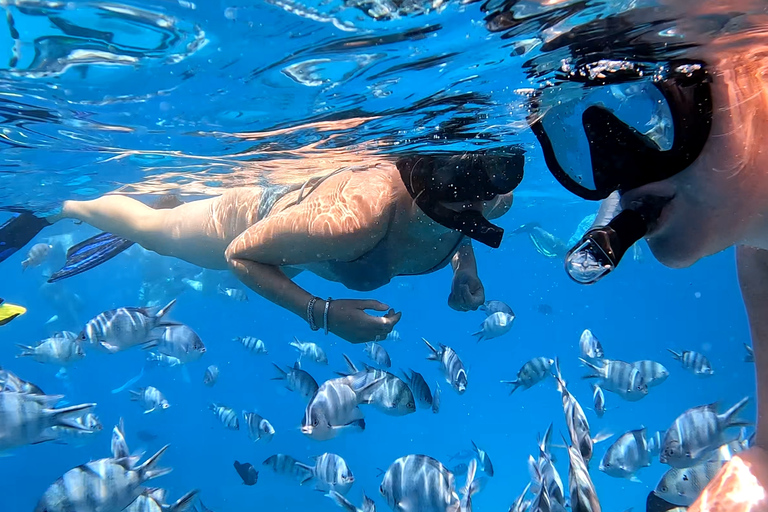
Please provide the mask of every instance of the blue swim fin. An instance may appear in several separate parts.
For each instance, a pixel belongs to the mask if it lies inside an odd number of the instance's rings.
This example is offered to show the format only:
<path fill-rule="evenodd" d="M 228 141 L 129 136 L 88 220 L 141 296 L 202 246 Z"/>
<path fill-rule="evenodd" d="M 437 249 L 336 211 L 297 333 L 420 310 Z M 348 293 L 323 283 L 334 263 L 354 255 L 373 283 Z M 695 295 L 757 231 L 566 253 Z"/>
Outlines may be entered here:
<path fill-rule="evenodd" d="M 43 228 L 51 224 L 44 218 L 39 217 L 28 211 L 21 211 L 13 214 L 13 217 L 0 226 L 0 262 L 4 261 L 28 244 Z"/>
<path fill-rule="evenodd" d="M 79 274 L 95 267 L 111 259 L 132 246 L 134 242 L 109 233 L 103 232 L 70 248 L 67 252 L 67 257 L 65 265 L 47 280 L 51 283 Z"/>

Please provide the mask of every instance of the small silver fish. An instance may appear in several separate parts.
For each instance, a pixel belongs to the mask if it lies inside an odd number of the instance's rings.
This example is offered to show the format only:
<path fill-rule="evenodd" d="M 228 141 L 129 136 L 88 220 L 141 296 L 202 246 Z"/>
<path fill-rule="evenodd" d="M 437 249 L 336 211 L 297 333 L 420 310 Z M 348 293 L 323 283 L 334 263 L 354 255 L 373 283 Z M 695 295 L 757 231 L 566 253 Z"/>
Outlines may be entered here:
<path fill-rule="evenodd" d="M 158 328 L 159 333 L 155 333 L 156 339 L 145 344 L 143 348 L 148 349 L 153 348 L 158 352 L 177 359 L 184 364 L 198 360 L 205 354 L 206 350 L 205 346 L 196 332 L 186 325 L 180 324 L 174 324 Z"/>
<path fill-rule="evenodd" d="M 585 329 L 580 337 L 579 345 L 582 358 L 583 358 L 592 362 L 604 358 L 604 351 L 599 341 L 589 329 Z"/>
<path fill-rule="evenodd" d="M 547 376 L 551 375 L 551 370 L 554 360 L 544 357 L 537 357 L 525 363 L 517 373 L 517 379 L 513 381 L 500 381 L 503 383 L 509 384 L 513 386 L 510 391 L 510 395 L 521 386 L 525 389 L 529 389 L 538 383 L 544 380 Z"/>
<path fill-rule="evenodd" d="M 598 366 L 584 359 L 579 359 L 583 364 L 594 372 L 582 378 L 597 378 L 602 389 L 615 393 L 627 401 L 637 401 L 648 395 L 648 387 L 639 371 L 632 365 L 623 361 L 603 359 Z"/>
<path fill-rule="evenodd" d="M 239 422 L 238 417 L 235 411 L 228 407 L 214 403 L 210 403 L 209 408 L 224 426 L 226 428 L 232 430 L 239 430 Z"/>
<path fill-rule="evenodd" d="M 481 329 L 471 335 L 477 336 L 477 342 L 484 340 L 496 338 L 505 334 L 511 330 L 515 317 L 515 316 L 501 311 L 497 311 L 486 318 L 481 324 Z"/>
<path fill-rule="evenodd" d="M 373 500 L 363 493 L 363 504 L 362 508 L 358 508 L 338 492 L 331 490 L 325 496 L 331 499 L 341 508 L 348 512 L 376 512 L 376 507 Z"/>
<path fill-rule="evenodd" d="M 57 435 L 57 442 L 69 444 L 83 445 L 104 429 L 98 417 L 93 412 L 86 412 L 78 416 L 73 418 L 75 422 L 79 424 L 82 428 L 73 429 L 68 427 L 63 427 L 56 425 L 51 428 Z"/>
<path fill-rule="evenodd" d="M 170 368 L 182 365 L 182 361 L 175 357 L 172 357 L 161 353 L 153 352 L 147 352 L 147 361 L 155 365 L 162 367 Z"/>
<path fill-rule="evenodd" d="M 561 258 L 565 256 L 568 250 L 565 242 L 549 232 L 545 230 L 537 223 L 527 223 L 510 232 L 514 234 L 524 233 L 528 235 L 529 239 L 539 253 L 548 258 Z"/>
<path fill-rule="evenodd" d="M 362 411 L 358 407 L 362 401 L 362 397 L 379 385 L 378 381 L 373 382 L 355 391 L 347 382 L 345 377 L 326 381 L 318 389 L 307 405 L 301 428 L 302 433 L 313 439 L 321 441 L 332 439 L 345 430 L 363 431 L 365 427 Z"/>
<path fill-rule="evenodd" d="M 36 395 L 7 391 L 2 391 L 0 395 L 0 451 L 8 450 L 25 445 L 34 444 L 55 440 L 61 431 L 57 432 L 51 428 L 55 426 L 79 430 L 89 430 L 77 421 L 80 416 L 93 408 L 96 404 L 84 404 L 57 409 L 53 407 L 64 397 L 60 395 Z"/>
<path fill-rule="evenodd" d="M 510 306 L 505 303 L 501 301 L 495 300 L 489 300 L 484 303 L 480 308 L 481 311 L 485 312 L 487 316 L 489 316 L 495 313 L 500 312 L 505 313 L 514 317 L 514 313 Z"/>
<path fill-rule="evenodd" d="M 640 469 L 651 465 L 651 455 L 645 435 L 646 431 L 643 427 L 642 429 L 627 432 L 621 436 L 609 447 L 600 463 L 599 470 L 610 476 L 617 478 L 625 478 L 636 482 L 640 482 L 635 473 Z"/>
<path fill-rule="evenodd" d="M 230 288 L 222 287 L 220 284 L 218 287 L 218 293 L 226 296 L 236 301 L 241 302 L 247 302 L 248 298 L 247 294 L 243 289 L 237 288 Z"/>
<path fill-rule="evenodd" d="M 723 461 L 715 460 L 701 462 L 689 468 L 671 468 L 664 474 L 653 492 L 659 497 L 672 504 L 685 507 L 691 506 L 699 496 L 701 492 L 722 468 Z"/>
<path fill-rule="evenodd" d="M 735 417 L 747 404 L 749 398 L 745 397 L 723 414 L 717 414 L 717 404 L 712 404 L 696 407 L 688 410 L 678 417 L 673 424 L 666 432 L 659 457 L 660 462 L 664 463 L 676 468 L 683 468 L 690 467 L 709 458 L 709 456 L 721 446 L 731 440 L 726 432 L 728 428 L 746 426 L 750 424 Z"/>
<path fill-rule="evenodd" d="M 480 469 L 490 477 L 494 476 L 494 469 L 491 460 L 489 456 L 485 451 L 481 449 L 472 441 L 471 441 L 474 450 L 480 463 Z"/>
<path fill-rule="evenodd" d="M 654 387 L 664 382 L 668 378 L 669 374 L 668 370 L 661 364 L 657 362 L 649 360 L 643 360 L 632 363 L 632 366 L 637 369 L 648 387 Z"/>
<path fill-rule="evenodd" d="M 166 504 L 166 492 L 162 489 L 147 489 L 133 502 L 123 512 L 185 512 L 193 506 L 193 502 L 195 497 L 199 491 L 195 490 L 188 493 L 172 504 Z"/>
<path fill-rule="evenodd" d="M 29 251 L 26 259 L 21 262 L 23 271 L 31 267 L 36 267 L 42 264 L 48 256 L 53 247 L 51 245 L 43 243 L 39 243 L 32 246 Z"/>
<path fill-rule="evenodd" d="M 177 301 L 173 300 L 163 308 L 141 308 L 127 307 L 103 312 L 88 322 L 78 338 L 81 343 L 87 343 L 108 353 L 114 353 L 150 342 L 153 338 L 153 330 L 165 323 L 164 318 Z"/>
<path fill-rule="evenodd" d="M 714 371 L 710 362 L 704 355 L 693 351 L 683 351 L 678 353 L 670 349 L 668 350 L 676 360 L 681 361 L 682 367 L 690 371 L 695 375 L 701 377 L 707 377 L 713 375 Z"/>
<path fill-rule="evenodd" d="M 262 439 L 266 442 L 271 441 L 276 431 L 270 422 L 259 414 L 252 412 L 243 411 L 243 415 L 248 431 L 249 437 L 255 442 Z"/>
<path fill-rule="evenodd" d="M 267 354 L 268 352 L 264 342 L 260 339 L 249 336 L 244 337 L 238 337 L 233 340 L 240 343 L 247 349 L 251 352 L 255 354 Z"/>
<path fill-rule="evenodd" d="M 129 457 L 121 459 L 108 458 L 92 461 L 68 471 L 46 490 L 36 508 L 35 512 L 67 512 L 75 510 L 79 512 L 96 512 L 125 510 L 144 490 L 143 484 L 148 480 L 165 475 L 171 471 L 169 468 L 161 468 L 155 467 L 168 447 L 167 445 L 140 465 L 136 465 L 140 457 Z"/>
<path fill-rule="evenodd" d="M 75 339 L 57 336 L 46 339 L 35 346 L 17 345 L 23 351 L 16 357 L 29 357 L 42 364 L 50 364 L 63 366 L 72 364 L 83 359 L 86 355 L 80 343 Z"/>
<path fill-rule="evenodd" d="M 387 368 L 391 368 L 391 360 L 389 355 L 382 345 L 375 343 L 367 343 L 364 350 L 368 357 L 379 365 Z"/>
<path fill-rule="evenodd" d="M 294 341 L 289 344 L 298 350 L 300 354 L 300 358 L 306 358 L 316 363 L 324 365 L 328 365 L 328 360 L 326 355 L 322 348 L 313 342 L 302 342 L 294 337 Z"/>
<path fill-rule="evenodd" d="M 203 383 L 207 386 L 212 387 L 217 381 L 219 375 L 219 371 L 218 367 L 214 365 L 210 365 L 206 370 L 203 379 Z"/>
<path fill-rule="evenodd" d="M 291 477 L 301 482 L 306 481 L 308 477 L 311 478 L 311 472 L 306 469 L 306 466 L 300 465 L 296 459 L 288 455 L 282 454 L 277 454 L 269 457 L 261 464 L 271 467 L 274 472 L 278 474 Z"/>
<path fill-rule="evenodd" d="M 295 464 L 309 472 L 309 479 L 314 479 L 316 490 L 325 491 L 335 491 L 342 495 L 346 495 L 354 482 L 354 475 L 343 458 L 333 453 L 325 453 L 315 458 L 315 466 L 309 466 L 298 462 Z"/>
<path fill-rule="evenodd" d="M 122 417 L 120 418 L 119 423 L 113 428 L 111 442 L 111 451 L 114 459 L 119 459 L 126 458 L 131 455 L 127 443 L 125 436 L 124 422 Z"/>
<path fill-rule="evenodd" d="M 131 400 L 139 402 L 145 409 L 144 414 L 148 414 L 157 410 L 166 410 L 171 406 L 160 390 L 152 386 L 148 386 L 145 388 L 141 388 L 137 391 L 130 390 Z"/>
<path fill-rule="evenodd" d="M 460 395 L 465 392 L 468 384 L 468 375 L 463 363 L 456 352 L 451 348 L 442 344 L 439 345 L 439 349 L 435 349 L 426 339 L 422 338 L 425 343 L 431 352 L 427 357 L 428 360 L 434 360 L 440 362 L 440 368 L 446 380 L 454 389 Z"/>
<path fill-rule="evenodd" d="M 597 384 L 593 384 L 593 390 L 594 410 L 599 419 L 604 416 L 606 409 L 605 399 L 603 391 L 601 387 Z"/>
<path fill-rule="evenodd" d="M 439 413 L 440 409 L 441 402 L 440 397 L 441 399 L 441 390 L 439 385 L 436 381 L 435 391 L 433 395 L 432 404 L 432 412 L 435 414 Z"/>
<path fill-rule="evenodd" d="M 388 333 L 385 339 L 391 341 L 398 342 L 402 340 L 401 333 L 400 335 L 399 331 L 393 329 L 390 333 Z"/>
<path fill-rule="evenodd" d="M 562 377 L 559 366 L 559 361 L 556 357 L 554 366 L 555 368 L 555 377 L 559 391 L 562 397 L 562 401 L 565 418 L 572 444 L 578 447 L 580 453 L 587 465 L 593 456 L 594 441 L 591 436 L 589 424 L 583 409 L 577 400 L 568 390 L 565 382 Z"/>

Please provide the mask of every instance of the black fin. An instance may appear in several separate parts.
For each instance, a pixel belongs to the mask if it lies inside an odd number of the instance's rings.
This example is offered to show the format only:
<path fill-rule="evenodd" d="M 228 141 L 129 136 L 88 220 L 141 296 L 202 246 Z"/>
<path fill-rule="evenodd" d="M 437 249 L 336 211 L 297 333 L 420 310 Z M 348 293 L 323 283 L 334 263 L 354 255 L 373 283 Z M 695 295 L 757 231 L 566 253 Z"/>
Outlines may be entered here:
<path fill-rule="evenodd" d="M 63 268 L 55 272 L 47 281 L 51 283 L 79 274 L 95 267 L 111 259 L 132 246 L 134 242 L 128 240 L 109 233 L 103 232 L 74 246 L 67 251 L 67 259 Z"/>
<path fill-rule="evenodd" d="M 43 228 L 51 225 L 46 219 L 36 216 L 27 210 L 14 215 L 11 219 L 4 223 L 0 228 L 0 262 L 4 261 L 28 244 Z"/>
<path fill-rule="evenodd" d="M 670 503 L 663 499 L 658 496 L 652 491 L 648 495 L 646 503 L 646 512 L 666 512 L 671 510 L 677 507 L 677 506 Z"/>

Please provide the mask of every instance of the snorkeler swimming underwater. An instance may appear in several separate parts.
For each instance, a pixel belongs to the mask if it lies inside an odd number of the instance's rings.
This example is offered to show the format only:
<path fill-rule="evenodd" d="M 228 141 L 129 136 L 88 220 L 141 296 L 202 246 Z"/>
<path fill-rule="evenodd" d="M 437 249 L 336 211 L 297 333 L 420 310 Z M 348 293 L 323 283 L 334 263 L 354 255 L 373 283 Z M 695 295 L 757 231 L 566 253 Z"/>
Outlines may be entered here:
<path fill-rule="evenodd" d="M 108 232 L 70 250 L 67 266 L 53 277 L 73 275 L 108 260 L 134 242 L 163 255 L 173 256 L 208 269 L 230 269 L 242 282 L 267 299 L 306 319 L 313 331 L 322 328 L 352 342 L 368 342 L 388 336 L 401 314 L 375 300 L 321 300 L 302 289 L 290 279 L 305 269 L 354 290 L 371 291 L 389 282 L 394 276 L 429 274 L 451 263 L 455 273 L 448 305 L 460 311 L 475 310 L 486 301 L 478 276 L 470 238 L 497 248 L 504 232 L 488 220 L 504 215 L 511 205 L 511 193 L 522 177 L 523 153 L 515 147 L 506 152 L 453 155 L 420 155 L 400 157 L 395 164 L 381 160 L 372 161 L 365 169 L 340 169 L 300 186 L 276 190 L 262 187 L 231 189 L 217 197 L 175 205 L 169 209 L 153 209 L 130 197 L 111 195 L 88 201 L 65 201 L 60 214 L 42 220 L 26 212 L 9 222 L 0 232 L 0 239 L 17 251 L 46 225 L 65 218 L 76 219 Z M 385 316 L 373 316 L 364 312 L 368 309 L 386 312 Z"/>

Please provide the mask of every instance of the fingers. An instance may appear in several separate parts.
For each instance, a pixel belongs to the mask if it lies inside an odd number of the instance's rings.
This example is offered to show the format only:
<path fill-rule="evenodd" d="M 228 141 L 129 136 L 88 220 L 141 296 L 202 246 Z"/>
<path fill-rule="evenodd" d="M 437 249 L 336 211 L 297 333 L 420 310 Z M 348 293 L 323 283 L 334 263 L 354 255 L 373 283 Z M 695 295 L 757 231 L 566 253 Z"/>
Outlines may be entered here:
<path fill-rule="evenodd" d="M 391 308 L 389 306 L 375 300 L 360 300 L 360 309 L 368 309 L 378 311 L 386 311 Z"/>

